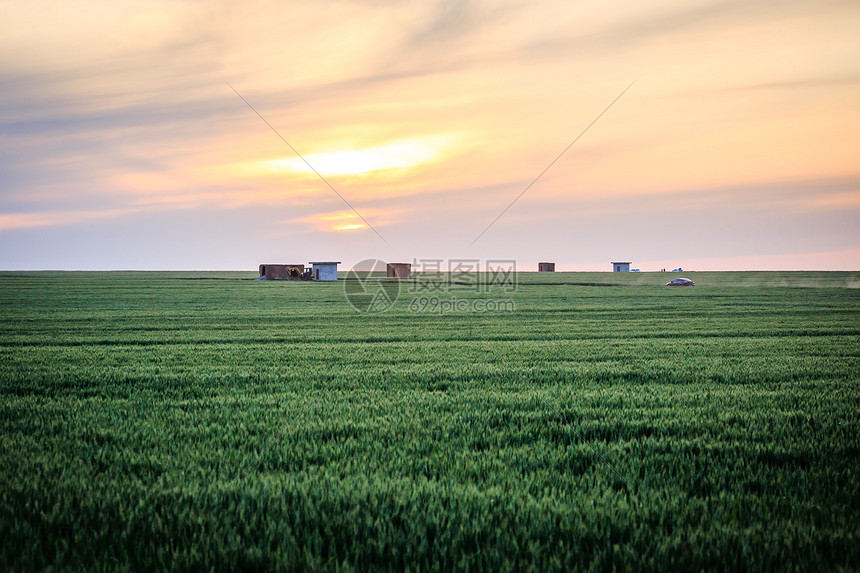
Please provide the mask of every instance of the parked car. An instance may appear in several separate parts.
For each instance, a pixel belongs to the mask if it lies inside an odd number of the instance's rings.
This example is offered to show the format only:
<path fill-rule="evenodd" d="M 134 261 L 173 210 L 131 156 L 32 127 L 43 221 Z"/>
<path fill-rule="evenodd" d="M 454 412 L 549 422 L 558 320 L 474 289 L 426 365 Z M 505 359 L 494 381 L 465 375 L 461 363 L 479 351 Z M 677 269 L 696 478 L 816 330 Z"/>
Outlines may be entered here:
<path fill-rule="evenodd" d="M 695 286 L 695 284 L 692 280 L 685 278 L 679 277 L 668 282 L 665 286 Z"/>

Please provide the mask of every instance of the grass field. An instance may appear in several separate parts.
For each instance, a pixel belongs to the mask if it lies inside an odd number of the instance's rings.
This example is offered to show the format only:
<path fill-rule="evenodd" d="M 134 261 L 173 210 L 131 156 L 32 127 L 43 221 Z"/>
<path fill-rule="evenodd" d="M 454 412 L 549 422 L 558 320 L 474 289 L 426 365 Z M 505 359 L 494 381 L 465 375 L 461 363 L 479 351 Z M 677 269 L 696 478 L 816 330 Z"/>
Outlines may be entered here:
<path fill-rule="evenodd" d="M 0 481 L 0 567 L 4 570 L 63 569 L 116 570 L 261 568 L 295 570 L 857 570 L 860 565 L 860 285 L 860 273 L 685 273 L 697 287 L 665 288 L 673 273 L 519 273 L 515 287 L 473 291 L 463 284 L 445 284 L 429 295 L 401 283 L 395 306 L 379 315 L 356 312 L 345 298 L 344 281 L 326 284 L 255 281 L 253 273 L 2 273 L 0 277 Z M 448 311 L 427 298 L 463 300 L 469 309 Z"/>

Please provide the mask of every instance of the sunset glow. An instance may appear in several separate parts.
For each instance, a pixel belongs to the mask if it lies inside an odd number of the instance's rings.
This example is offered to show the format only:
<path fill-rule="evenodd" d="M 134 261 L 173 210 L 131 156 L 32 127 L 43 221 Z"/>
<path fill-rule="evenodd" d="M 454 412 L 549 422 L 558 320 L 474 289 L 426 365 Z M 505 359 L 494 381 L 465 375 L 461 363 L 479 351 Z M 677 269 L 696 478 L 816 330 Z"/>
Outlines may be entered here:
<path fill-rule="evenodd" d="M 289 226 L 294 226 L 298 224 L 310 225 L 315 229 L 322 232 L 329 231 L 339 232 L 344 231 L 354 231 L 368 228 L 367 226 L 355 212 L 351 210 L 342 210 L 333 212 L 321 213 L 297 219 L 291 219 L 283 221 L 282 224 Z M 392 215 L 376 210 L 368 210 L 365 214 L 374 218 L 377 222 L 377 226 L 383 227 Z"/>
<path fill-rule="evenodd" d="M 514 258 L 527 270 L 541 260 L 555 260 L 558 268 L 605 270 L 610 259 L 634 260 L 661 269 L 681 260 L 694 267 L 860 269 L 860 42 L 856 35 L 860 4 L 830 0 L 821 3 L 705 0 L 608 5 L 599 3 L 474 1 L 379 4 L 351 2 L 218 4 L 159 0 L 135 8 L 91 0 L 74 5 L 42 0 L 5 6 L 0 28 L 0 238 L 1 268 L 255 268 L 259 262 L 323 257 L 350 263 L 367 258 Z M 601 112 L 633 80 L 633 86 L 602 116 Z M 475 236 L 510 206 L 473 246 Z M 683 240 L 672 239 L 678 227 L 686 228 Z"/>
<path fill-rule="evenodd" d="M 276 173 L 287 171 L 303 173 L 311 172 L 309 165 L 322 175 L 356 175 L 379 171 L 409 168 L 436 160 L 450 141 L 451 137 L 437 136 L 398 141 L 372 148 L 315 153 L 304 156 L 304 160 L 297 157 L 290 157 L 264 162 L 267 168 Z"/>
<path fill-rule="evenodd" d="M 339 224 L 332 227 L 333 230 L 340 231 L 356 230 L 366 228 L 366 225 L 361 224 L 349 223 L 349 224 L 345 223 L 343 224 Z"/>

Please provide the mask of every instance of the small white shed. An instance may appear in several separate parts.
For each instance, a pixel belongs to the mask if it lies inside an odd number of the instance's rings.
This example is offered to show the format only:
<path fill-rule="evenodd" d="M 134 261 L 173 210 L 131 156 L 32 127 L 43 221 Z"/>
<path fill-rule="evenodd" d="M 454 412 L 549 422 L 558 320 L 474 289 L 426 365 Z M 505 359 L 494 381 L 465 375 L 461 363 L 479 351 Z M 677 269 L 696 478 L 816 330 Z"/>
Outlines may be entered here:
<path fill-rule="evenodd" d="M 630 272 L 630 266 L 631 262 L 612 262 L 613 272 Z"/>
<path fill-rule="evenodd" d="M 341 264 L 341 262 L 309 262 L 312 267 L 313 279 L 317 281 L 337 281 L 337 265 Z"/>

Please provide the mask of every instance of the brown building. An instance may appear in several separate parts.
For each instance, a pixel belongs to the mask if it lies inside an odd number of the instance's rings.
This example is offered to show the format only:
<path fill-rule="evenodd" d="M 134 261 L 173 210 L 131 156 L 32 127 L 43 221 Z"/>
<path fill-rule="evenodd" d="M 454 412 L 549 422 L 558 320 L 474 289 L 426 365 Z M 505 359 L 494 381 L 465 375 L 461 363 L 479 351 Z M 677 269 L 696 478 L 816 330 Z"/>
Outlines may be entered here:
<path fill-rule="evenodd" d="M 302 280 L 305 273 L 303 264 L 261 264 L 259 267 L 259 275 L 261 280 Z"/>
<path fill-rule="evenodd" d="M 555 272 L 555 262 L 539 262 L 538 267 L 538 272 Z"/>
<path fill-rule="evenodd" d="M 411 263 L 388 263 L 386 269 L 386 276 L 392 278 L 411 278 Z"/>

